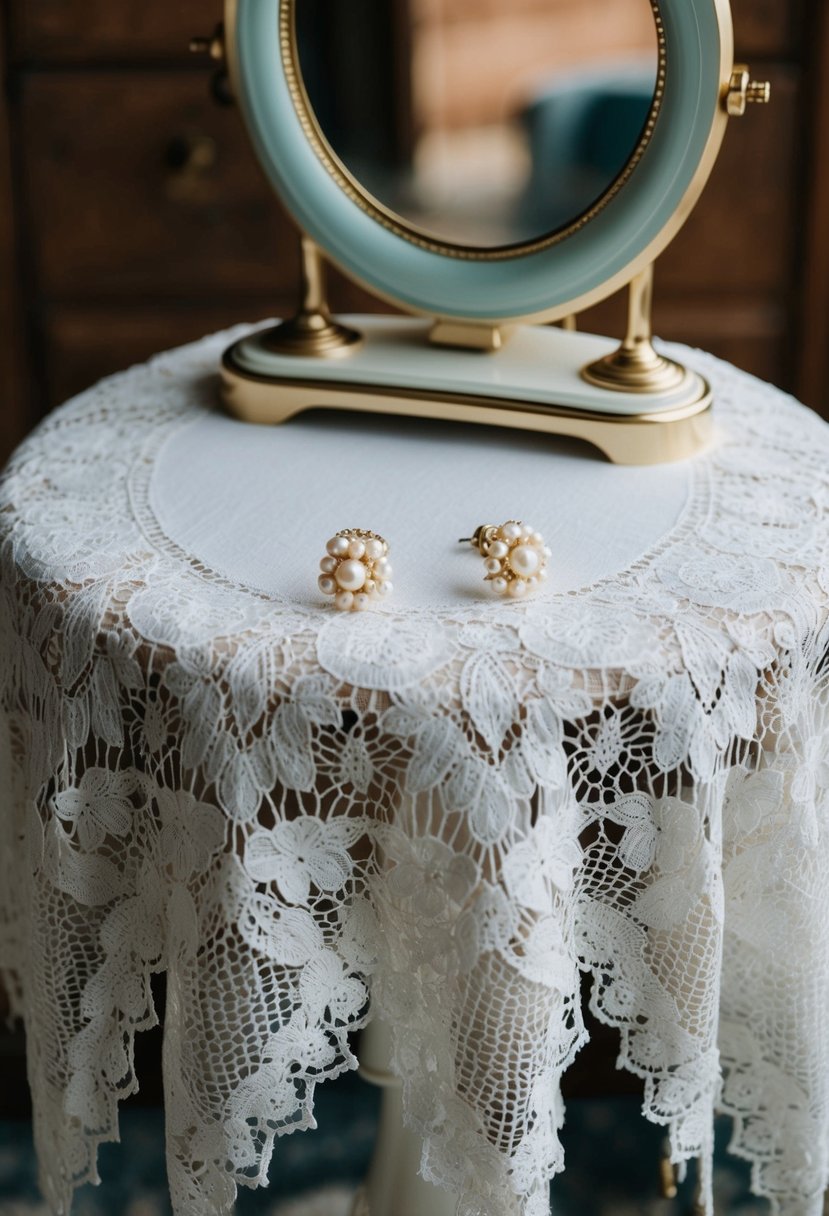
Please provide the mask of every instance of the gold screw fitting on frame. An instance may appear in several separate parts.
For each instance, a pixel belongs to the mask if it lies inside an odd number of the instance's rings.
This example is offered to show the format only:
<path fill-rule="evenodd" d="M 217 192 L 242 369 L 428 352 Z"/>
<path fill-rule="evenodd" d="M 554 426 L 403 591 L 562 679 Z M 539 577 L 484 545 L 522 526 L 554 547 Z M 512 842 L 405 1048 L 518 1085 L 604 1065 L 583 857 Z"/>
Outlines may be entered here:
<path fill-rule="evenodd" d="M 190 54 L 201 55 L 207 55 L 217 63 L 223 63 L 226 58 L 225 30 L 224 23 L 219 23 L 216 27 L 212 36 L 195 36 L 190 39 L 189 48 Z"/>
<path fill-rule="evenodd" d="M 751 79 L 749 68 L 742 64 L 736 64 L 730 79 L 725 99 L 727 112 L 732 117 L 743 117 L 749 104 L 769 104 L 771 97 L 771 84 L 767 81 L 756 81 Z"/>
<path fill-rule="evenodd" d="M 371 601 L 388 597 L 393 589 L 391 578 L 393 571 L 388 558 L 389 546 L 387 541 L 376 533 L 361 529 L 342 529 L 326 543 L 326 556 L 320 561 L 319 589 L 324 595 L 334 597 L 335 606 L 342 611 L 361 611 L 368 607 Z"/>
<path fill-rule="evenodd" d="M 543 536 L 530 525 L 520 521 L 510 520 L 500 526 L 489 524 L 479 526 L 471 537 L 460 539 L 460 543 L 471 543 L 483 557 L 486 571 L 485 580 L 490 583 L 496 594 L 514 599 L 520 599 L 533 592 L 547 579 L 547 564 L 552 552 L 545 544 Z"/>

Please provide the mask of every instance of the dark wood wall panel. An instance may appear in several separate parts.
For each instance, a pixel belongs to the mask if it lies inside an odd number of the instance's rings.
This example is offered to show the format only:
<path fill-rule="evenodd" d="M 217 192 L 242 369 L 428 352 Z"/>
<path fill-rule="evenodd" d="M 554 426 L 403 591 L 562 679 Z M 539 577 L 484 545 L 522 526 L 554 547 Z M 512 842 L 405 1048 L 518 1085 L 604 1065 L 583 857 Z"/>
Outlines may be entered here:
<path fill-rule="evenodd" d="M 193 34 L 209 32 L 222 15 L 224 5 L 218 0 L 143 0 L 139 3 L 106 0 L 58 0 L 15 0 L 11 7 L 14 15 L 14 50 L 22 58 L 68 63 L 118 59 L 184 60 L 189 40 Z M 798 0 L 732 0 L 737 51 L 741 54 L 776 58 L 796 57 L 801 29 L 801 5 Z"/>
<path fill-rule="evenodd" d="M 679 235 L 656 265 L 660 287 L 696 292 L 704 290 L 714 295 L 724 291 L 773 292 L 791 281 L 796 247 L 798 194 L 798 81 L 791 68 L 776 66 L 763 74 L 772 81 L 773 105 L 750 108 L 744 117 L 730 122 L 720 156 L 702 199 Z"/>
<path fill-rule="evenodd" d="M 803 268 L 798 305 L 793 314 L 797 340 L 792 343 L 796 364 L 794 388 L 804 401 L 816 407 L 829 399 L 829 5 L 825 1 L 810 29 L 811 47 L 809 58 L 810 69 L 804 91 L 806 124 L 814 154 L 806 159 L 804 173 L 806 207 L 798 253 Z"/>
<path fill-rule="evenodd" d="M 731 0 L 735 34 L 735 45 L 738 56 L 760 56 L 773 59 L 797 59 L 801 52 L 803 11 L 811 7 L 815 0 Z"/>
<path fill-rule="evenodd" d="M 0 462 L 28 426 L 30 404 L 28 400 L 24 365 L 23 310 L 19 289 L 21 274 L 19 254 L 17 201 L 14 187 L 11 117 L 8 108 L 0 106 L 0 382 L 2 397 L 0 408 Z M 6 59 L 3 53 L 6 41 L 6 27 L 0 10 L 0 96 L 6 96 L 8 87 Z"/>
<path fill-rule="evenodd" d="M 190 36 L 210 32 L 223 15 L 223 0 L 65 0 L 16 0 L 12 3 L 14 52 L 23 59 L 68 63 L 116 60 L 181 60 L 187 57 Z"/>

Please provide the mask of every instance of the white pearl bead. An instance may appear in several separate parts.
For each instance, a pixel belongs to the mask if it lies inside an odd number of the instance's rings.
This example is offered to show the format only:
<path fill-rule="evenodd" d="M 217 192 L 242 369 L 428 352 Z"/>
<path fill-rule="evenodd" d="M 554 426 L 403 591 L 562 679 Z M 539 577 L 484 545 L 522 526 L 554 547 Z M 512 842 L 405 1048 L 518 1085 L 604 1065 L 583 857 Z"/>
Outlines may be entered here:
<path fill-rule="evenodd" d="M 337 559 L 331 556 L 326 556 L 320 562 L 320 570 L 325 574 L 332 574 L 335 572 L 337 565 Z"/>
<path fill-rule="evenodd" d="M 509 583 L 508 593 L 511 598 L 521 598 L 525 596 L 526 592 L 526 584 L 523 579 L 518 578 Z"/>
<path fill-rule="evenodd" d="M 544 547 L 543 552 L 545 558 L 550 558 L 552 555 L 552 550 L 548 547 Z"/>
<path fill-rule="evenodd" d="M 376 587 L 376 594 L 380 597 L 384 598 L 390 596 L 393 590 L 393 584 L 387 580 L 377 582 Z"/>
<path fill-rule="evenodd" d="M 378 539 L 372 538 L 367 541 L 365 547 L 365 553 L 369 560 L 375 561 L 384 556 L 385 548 L 383 542 Z"/>
<path fill-rule="evenodd" d="M 528 539 L 533 535 L 534 531 L 534 527 L 529 524 L 523 524 L 521 527 L 521 534 L 523 538 Z"/>
<path fill-rule="evenodd" d="M 497 577 L 490 582 L 493 589 L 497 594 L 502 595 L 506 593 L 508 588 L 508 583 L 506 579 L 502 577 Z"/>
<path fill-rule="evenodd" d="M 540 556 L 532 546 L 522 544 L 515 547 L 511 550 L 509 557 L 509 564 L 513 571 L 521 578 L 529 578 L 537 572 L 540 564 Z"/>
<path fill-rule="evenodd" d="M 361 559 L 364 555 L 366 550 L 365 543 L 357 537 L 356 539 L 351 540 L 348 546 L 348 553 L 350 558 L 357 560 Z"/>
<path fill-rule="evenodd" d="M 503 541 L 499 540 L 493 542 L 489 548 L 489 555 L 494 558 L 502 559 L 507 556 L 510 547 Z"/>
<path fill-rule="evenodd" d="M 365 581 L 363 589 L 366 595 L 371 596 L 376 592 L 376 581 L 370 578 Z"/>
<path fill-rule="evenodd" d="M 545 582 L 548 578 L 548 571 L 542 567 L 537 576 L 539 582 Z"/>
<path fill-rule="evenodd" d="M 363 587 L 367 576 L 367 570 L 364 564 L 357 560 L 349 559 L 341 563 L 337 569 L 335 576 L 336 580 L 340 587 L 347 591 L 353 592 L 358 591 Z"/>
<path fill-rule="evenodd" d="M 374 563 L 373 572 L 377 579 L 385 580 L 391 577 L 393 573 L 392 565 L 387 558 L 383 557 Z"/>
<path fill-rule="evenodd" d="M 340 591 L 337 595 L 335 600 L 336 606 L 339 610 L 348 611 L 352 609 L 354 600 L 354 596 L 352 592 L 348 591 Z"/>
<path fill-rule="evenodd" d="M 521 526 L 517 523 L 511 522 L 504 525 L 500 530 L 504 539 L 509 540 L 518 540 L 521 536 Z"/>
<path fill-rule="evenodd" d="M 354 596 L 353 603 L 353 609 L 356 611 L 364 611 L 370 604 L 369 596 L 364 593 L 359 593 Z"/>
<path fill-rule="evenodd" d="M 326 546 L 327 552 L 332 556 L 336 558 L 341 558 L 347 556 L 349 543 L 347 537 L 335 536 L 330 539 Z"/>
<path fill-rule="evenodd" d="M 544 546 L 544 541 L 543 537 L 541 533 L 536 531 L 532 534 L 531 539 L 532 544 L 541 548 L 545 547 Z"/>
<path fill-rule="evenodd" d="M 492 575 L 495 574 L 500 574 L 502 569 L 502 562 L 496 558 L 488 558 L 485 563 L 485 568 L 488 574 Z"/>
<path fill-rule="evenodd" d="M 337 590 L 337 585 L 335 579 L 329 575 L 322 574 L 318 580 L 318 585 L 321 592 L 326 595 L 334 595 Z"/>

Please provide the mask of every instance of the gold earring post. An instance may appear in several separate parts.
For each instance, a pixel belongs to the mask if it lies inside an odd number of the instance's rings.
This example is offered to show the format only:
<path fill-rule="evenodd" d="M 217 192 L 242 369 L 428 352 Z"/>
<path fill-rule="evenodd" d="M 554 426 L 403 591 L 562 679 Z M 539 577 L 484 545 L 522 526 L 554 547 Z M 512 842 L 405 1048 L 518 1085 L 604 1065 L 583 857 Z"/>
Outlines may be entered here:
<path fill-rule="evenodd" d="M 469 543 L 481 553 L 485 555 L 498 529 L 496 525 L 488 524 L 477 527 L 472 537 L 459 538 L 459 543 Z"/>

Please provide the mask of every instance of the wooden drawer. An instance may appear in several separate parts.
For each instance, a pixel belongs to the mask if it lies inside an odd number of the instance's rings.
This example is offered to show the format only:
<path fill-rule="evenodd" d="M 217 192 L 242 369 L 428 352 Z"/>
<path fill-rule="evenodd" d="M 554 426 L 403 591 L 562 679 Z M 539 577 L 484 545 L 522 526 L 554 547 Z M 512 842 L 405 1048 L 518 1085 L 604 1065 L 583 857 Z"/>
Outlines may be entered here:
<path fill-rule="evenodd" d="M 51 409 L 105 376 L 147 359 L 156 353 L 197 339 L 207 334 L 244 322 L 257 322 L 269 316 L 285 317 L 293 312 L 298 301 L 293 285 L 288 293 L 267 298 L 234 298 L 221 301 L 191 301 L 179 304 L 137 303 L 126 299 L 113 308 L 96 305 L 56 305 L 45 314 L 39 345 L 45 357 L 47 405 Z M 384 305 L 332 270 L 329 281 L 332 308 L 339 312 L 389 311 Z"/>
<path fill-rule="evenodd" d="M 68 63 L 107 60 L 185 60 L 188 56 L 188 42 L 193 35 L 210 33 L 223 14 L 223 0 L 121 0 L 48 0 L 14 0 L 10 5 L 14 53 L 18 58 Z"/>
<path fill-rule="evenodd" d="M 197 298 L 205 292 L 276 295 L 297 281 L 297 243 L 291 227 L 255 160 L 237 111 L 217 106 L 209 97 L 206 75 L 171 71 L 108 72 L 32 74 L 24 79 L 21 109 L 26 195 L 41 291 L 49 298 L 123 298 L 132 294 Z"/>
<path fill-rule="evenodd" d="M 145 360 L 157 353 L 198 339 L 206 335 L 244 321 L 258 321 L 270 311 L 258 301 L 236 302 L 231 304 L 149 305 L 131 304 L 125 301 L 120 307 L 105 309 L 97 306 L 59 307 L 47 314 L 41 346 L 45 352 L 48 407 L 54 407 L 108 375 Z M 290 306 L 288 300 L 276 303 L 276 310 L 287 312 Z"/>

